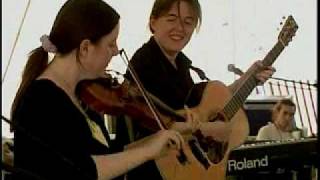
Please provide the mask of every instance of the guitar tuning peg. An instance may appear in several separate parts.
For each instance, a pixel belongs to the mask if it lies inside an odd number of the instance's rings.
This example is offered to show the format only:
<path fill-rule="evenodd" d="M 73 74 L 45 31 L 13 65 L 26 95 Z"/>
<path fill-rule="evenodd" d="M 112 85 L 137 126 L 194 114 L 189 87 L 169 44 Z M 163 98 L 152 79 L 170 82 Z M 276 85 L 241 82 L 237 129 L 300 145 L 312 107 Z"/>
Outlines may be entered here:
<path fill-rule="evenodd" d="M 284 17 L 283 15 L 282 19 L 286 19 L 285 15 Z"/>
<path fill-rule="evenodd" d="M 282 23 L 284 22 L 280 22 L 280 25 L 284 24 Z"/>

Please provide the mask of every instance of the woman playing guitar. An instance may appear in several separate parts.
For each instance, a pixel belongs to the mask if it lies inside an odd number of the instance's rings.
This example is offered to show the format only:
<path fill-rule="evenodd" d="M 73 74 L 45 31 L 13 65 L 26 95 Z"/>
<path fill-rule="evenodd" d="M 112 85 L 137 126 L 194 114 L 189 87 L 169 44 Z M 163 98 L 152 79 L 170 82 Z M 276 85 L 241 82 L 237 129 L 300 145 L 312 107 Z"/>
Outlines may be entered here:
<path fill-rule="evenodd" d="M 130 63 L 137 73 L 146 90 L 150 92 L 172 108 L 178 110 L 182 109 L 186 106 L 193 107 L 199 104 L 202 96 L 197 93 L 189 93 L 195 84 L 192 80 L 189 69 L 197 69 L 191 66 L 191 61 L 182 51 L 189 41 L 194 32 L 195 28 L 199 28 L 201 23 L 201 8 L 198 0 L 155 0 L 151 13 L 149 21 L 149 27 L 152 34 L 148 42 L 136 51 L 131 60 Z M 171 127 L 185 135 L 194 133 L 200 128 L 202 135 L 207 136 L 214 136 L 216 140 L 226 139 L 231 130 L 224 125 L 217 122 L 206 122 L 215 115 L 206 112 L 200 108 L 191 108 L 193 116 L 195 120 L 191 123 L 179 122 L 174 123 Z M 274 73 L 274 69 L 270 66 L 264 66 L 260 61 L 256 61 L 250 68 L 247 73 L 228 87 L 221 83 L 215 82 L 211 83 L 206 89 L 217 90 L 221 94 L 216 94 L 214 98 L 209 98 L 202 103 L 215 103 L 217 109 L 221 107 L 225 104 L 223 97 L 228 98 L 246 76 L 250 72 L 254 69 L 259 69 L 254 76 L 259 83 L 263 83 Z M 143 164 L 144 165 L 132 171 L 128 174 L 128 179 L 139 179 L 138 175 L 143 173 L 145 179 L 162 179 L 163 176 L 167 177 L 164 172 L 159 172 L 154 161 Z M 134 139 L 139 139 L 149 134 L 148 130 L 136 124 L 132 120 L 133 126 L 133 133 Z M 174 179 L 178 178 L 180 179 L 191 178 L 201 179 L 196 171 L 194 177 L 188 173 L 180 172 Z M 175 166 L 169 167 L 171 160 L 166 165 L 170 171 L 178 171 Z M 190 168 L 185 169 L 189 172 L 198 168 L 197 164 L 194 169 L 190 164 Z M 117 133 L 120 138 L 123 133 L 120 126 Z M 126 77 L 131 81 L 131 76 L 127 72 Z M 240 118 L 247 118 L 242 113 Z M 185 178 L 184 174 L 190 176 Z M 182 115 L 184 111 L 179 111 Z M 214 123 L 214 127 L 209 125 Z M 159 168 L 160 162 L 157 162 Z M 204 85 L 201 89 L 205 89 Z"/>

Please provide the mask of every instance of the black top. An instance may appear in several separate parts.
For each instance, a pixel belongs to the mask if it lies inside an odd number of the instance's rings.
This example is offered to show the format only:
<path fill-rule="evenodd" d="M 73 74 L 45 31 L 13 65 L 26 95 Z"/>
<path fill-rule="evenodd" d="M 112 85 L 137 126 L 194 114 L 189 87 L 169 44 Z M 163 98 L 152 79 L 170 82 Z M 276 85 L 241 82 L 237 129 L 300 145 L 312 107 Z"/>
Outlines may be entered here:
<path fill-rule="evenodd" d="M 192 62 L 181 52 L 177 55 L 176 59 L 176 63 L 177 69 L 172 65 L 163 53 L 152 36 L 151 39 L 139 49 L 135 53 L 130 61 L 132 66 L 138 74 L 139 78 L 146 89 L 148 91 L 159 98 L 165 103 L 174 109 L 182 109 L 187 100 L 188 93 L 194 84 L 189 71 Z M 130 75 L 127 71 L 126 77 L 131 80 Z"/>
<path fill-rule="evenodd" d="M 91 155 L 95 155 L 111 153 L 111 149 L 102 144 L 93 137 L 87 121 L 80 111 L 76 108 L 65 92 L 49 80 L 36 80 L 31 85 L 26 92 L 23 99 L 19 104 L 16 112 L 13 117 L 19 128 L 15 128 L 14 141 L 14 164 L 17 171 L 22 173 L 21 176 L 16 177 L 16 179 L 36 179 L 26 175 L 29 173 L 33 176 L 39 176 L 46 180 L 69 179 L 85 180 L 92 179 L 97 179 L 97 172 L 96 167 Z M 107 141 L 110 140 L 102 119 L 97 119 L 97 113 L 93 119 L 94 112 L 90 112 L 90 120 L 95 119 L 97 124 L 101 127 Z"/>
<path fill-rule="evenodd" d="M 137 50 L 130 61 L 132 66 L 138 75 L 140 80 L 147 91 L 151 93 L 157 97 L 172 108 L 177 110 L 182 109 L 188 100 L 189 95 L 188 95 L 194 84 L 190 74 L 190 67 L 192 62 L 181 52 L 177 55 L 176 62 L 177 69 L 172 65 L 163 53 L 152 36 L 150 40 Z M 154 161 L 149 161 L 128 173 L 128 179 L 150 179 L 155 180 L 162 179 Z M 133 131 L 135 139 L 139 139 L 153 133 L 133 122 Z M 118 126 L 117 133 L 117 139 L 121 139 L 123 142 L 126 128 Z M 127 70 L 125 77 L 132 81 L 132 77 Z M 120 124 L 121 120 L 116 122 Z"/>

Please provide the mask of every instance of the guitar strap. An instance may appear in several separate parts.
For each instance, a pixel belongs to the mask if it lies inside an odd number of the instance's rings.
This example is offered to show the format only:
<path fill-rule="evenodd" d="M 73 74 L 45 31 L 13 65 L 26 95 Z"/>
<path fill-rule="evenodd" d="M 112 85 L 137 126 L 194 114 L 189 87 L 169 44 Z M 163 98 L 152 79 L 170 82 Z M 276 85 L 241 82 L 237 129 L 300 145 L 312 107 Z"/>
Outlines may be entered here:
<path fill-rule="evenodd" d="M 208 81 L 210 81 L 210 79 L 205 75 L 204 71 L 197 67 L 190 65 L 190 69 L 197 73 L 197 74 L 201 80 L 206 80 L 203 82 L 201 82 L 193 85 L 191 89 L 189 91 L 185 99 L 185 100 L 184 104 L 189 105 L 187 106 L 192 107 L 197 105 L 200 103 L 202 96 L 202 94 L 205 88 Z"/>
<path fill-rule="evenodd" d="M 205 80 L 210 81 L 210 79 L 205 75 L 204 71 L 197 67 L 195 67 L 191 65 L 190 64 L 190 69 L 197 73 L 197 74 L 201 80 Z"/>

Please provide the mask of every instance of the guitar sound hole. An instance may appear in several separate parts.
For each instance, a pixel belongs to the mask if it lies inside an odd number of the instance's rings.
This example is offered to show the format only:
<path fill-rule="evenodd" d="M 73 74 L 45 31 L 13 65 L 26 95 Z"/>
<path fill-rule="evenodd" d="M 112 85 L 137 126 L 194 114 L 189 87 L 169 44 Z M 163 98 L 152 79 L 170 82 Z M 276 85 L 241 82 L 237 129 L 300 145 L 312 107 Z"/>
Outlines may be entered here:
<path fill-rule="evenodd" d="M 209 140 L 208 143 L 208 148 L 207 155 L 211 162 L 215 164 L 219 163 L 224 157 L 227 149 L 228 143 L 226 142 L 222 142 L 216 141 L 211 138 L 210 142 Z"/>
<path fill-rule="evenodd" d="M 222 142 L 214 140 L 213 138 L 208 136 L 206 137 L 203 136 L 200 131 L 198 131 L 194 134 L 200 147 L 204 153 L 206 153 L 207 156 L 210 161 L 215 164 L 219 163 L 224 157 L 228 146 L 228 142 Z"/>

